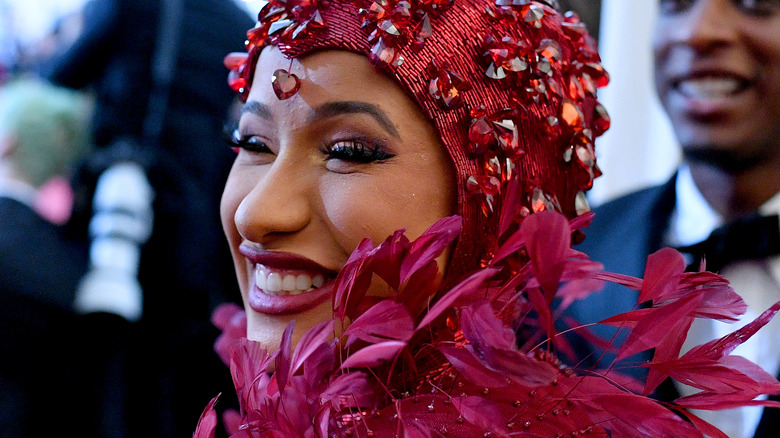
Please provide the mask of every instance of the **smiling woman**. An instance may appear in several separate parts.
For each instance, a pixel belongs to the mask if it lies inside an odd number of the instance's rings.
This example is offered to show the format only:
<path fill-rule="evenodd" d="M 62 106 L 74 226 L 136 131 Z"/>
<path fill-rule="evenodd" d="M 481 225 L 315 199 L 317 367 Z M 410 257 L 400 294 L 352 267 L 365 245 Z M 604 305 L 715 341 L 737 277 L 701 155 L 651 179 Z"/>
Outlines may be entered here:
<path fill-rule="evenodd" d="M 601 272 L 600 265 L 571 248 L 591 218 L 584 195 L 599 174 L 592 142 L 609 127 L 609 116 L 596 99 L 596 90 L 608 82 L 592 40 L 575 14 L 561 15 L 554 1 L 506 0 L 273 0 L 260 12 L 258 25 L 248 33 L 248 54 L 229 54 L 230 83 L 246 102 L 232 144 L 238 153 L 222 198 L 222 222 L 231 247 L 245 310 L 222 308 L 213 319 L 225 332 L 216 349 L 231 367 L 242 410 L 227 423 L 234 436 L 326 437 L 335 436 L 509 436 L 520 430 L 531 436 L 693 436 L 717 435 L 712 427 L 692 416 L 684 422 L 685 407 L 728 397 L 728 403 L 748 403 L 757 394 L 780 390 L 780 383 L 761 373 L 749 377 L 726 359 L 730 344 L 739 343 L 776 312 L 780 304 L 741 332 L 689 357 L 679 357 L 678 340 L 695 317 L 730 319 L 744 310 L 740 298 L 714 273 L 683 274 L 683 256 L 669 249 L 650 259 L 647 287 L 638 279 Z M 557 332 L 551 303 L 560 297 L 564 306 L 589 294 L 606 279 L 638 290 L 650 306 L 604 322 L 634 329 L 618 352 L 619 360 L 652 348 L 656 351 L 644 393 L 649 394 L 668 376 L 700 383 L 701 397 L 666 406 L 631 391 L 638 386 L 614 371 L 570 368 L 558 359 L 572 349 Z M 211 436 L 215 423 L 214 400 L 204 412 L 196 437 Z M 726 372 L 709 378 L 691 363 Z M 739 379 L 737 393 L 726 391 Z"/>
<path fill-rule="evenodd" d="M 336 275 L 363 238 L 369 237 L 378 243 L 399 228 L 406 228 L 409 237 L 417 237 L 439 219 L 456 213 L 455 172 L 435 131 L 412 100 L 384 74 L 370 65 L 367 57 L 348 52 L 332 50 L 317 52 L 289 62 L 276 47 L 268 47 L 260 54 L 252 88 L 242 113 L 236 137 L 240 150 L 225 189 L 222 206 L 223 224 L 228 234 L 243 295 L 249 305 L 248 336 L 268 346 L 277 346 L 289 321 L 296 320 L 296 337 L 332 315 L 331 296 Z M 279 101 L 270 84 L 275 70 L 286 68 L 302 82 L 296 96 Z M 376 288 L 372 295 L 389 296 L 389 292 Z"/>

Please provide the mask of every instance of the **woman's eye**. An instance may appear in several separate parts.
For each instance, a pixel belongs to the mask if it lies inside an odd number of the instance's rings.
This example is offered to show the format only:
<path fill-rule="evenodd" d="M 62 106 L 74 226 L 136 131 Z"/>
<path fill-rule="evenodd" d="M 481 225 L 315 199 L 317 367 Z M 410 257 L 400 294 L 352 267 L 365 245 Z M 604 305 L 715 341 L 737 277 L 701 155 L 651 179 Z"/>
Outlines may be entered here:
<path fill-rule="evenodd" d="M 395 156 L 390 153 L 385 145 L 378 141 L 352 140 L 344 140 L 337 142 L 326 148 L 325 153 L 328 160 L 336 159 L 338 160 L 356 163 L 368 163 L 386 160 Z"/>
<path fill-rule="evenodd" d="M 233 133 L 229 143 L 232 148 L 237 152 L 242 149 L 254 153 L 272 153 L 266 143 L 258 136 L 253 136 L 243 135 L 236 129 Z"/>

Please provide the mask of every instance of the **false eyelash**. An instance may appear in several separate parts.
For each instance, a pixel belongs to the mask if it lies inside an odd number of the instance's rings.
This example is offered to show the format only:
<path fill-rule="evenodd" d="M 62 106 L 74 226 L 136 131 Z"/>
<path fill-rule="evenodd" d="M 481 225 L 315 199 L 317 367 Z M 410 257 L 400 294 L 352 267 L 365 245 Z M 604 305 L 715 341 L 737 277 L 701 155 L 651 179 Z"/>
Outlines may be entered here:
<path fill-rule="evenodd" d="M 223 126 L 221 133 L 222 140 L 236 153 L 238 153 L 240 149 L 240 143 L 241 139 L 238 130 L 238 122 L 234 121 L 227 121 Z"/>
<path fill-rule="evenodd" d="M 387 148 L 381 141 L 374 139 L 372 140 L 360 139 L 340 140 L 329 146 L 325 147 L 323 151 L 328 158 L 359 163 L 368 163 L 386 160 L 395 156 L 388 152 Z"/>
<path fill-rule="evenodd" d="M 237 128 L 234 128 L 229 136 L 225 133 L 222 133 L 227 137 L 226 140 L 229 146 L 237 153 L 242 149 L 252 152 L 259 153 L 272 153 L 270 149 L 265 142 L 257 140 L 258 137 L 254 136 L 242 136 Z"/>

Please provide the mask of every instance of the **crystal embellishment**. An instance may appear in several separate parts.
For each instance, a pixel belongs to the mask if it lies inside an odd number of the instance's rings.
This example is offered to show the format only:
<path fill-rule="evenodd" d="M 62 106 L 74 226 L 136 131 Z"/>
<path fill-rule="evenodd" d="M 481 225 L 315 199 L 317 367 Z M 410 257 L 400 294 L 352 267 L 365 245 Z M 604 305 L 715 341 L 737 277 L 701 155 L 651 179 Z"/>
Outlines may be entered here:
<path fill-rule="evenodd" d="M 285 100 L 295 95 L 299 91 L 301 84 L 300 79 L 294 74 L 292 74 L 283 69 L 277 69 L 272 76 L 272 84 L 273 90 L 278 98 L 281 100 Z"/>
<path fill-rule="evenodd" d="M 447 110 L 457 108 L 462 105 L 462 93 L 470 89 L 471 85 L 455 72 L 445 68 L 440 68 L 433 60 L 428 68 L 433 77 L 429 84 L 429 92 L 439 105 L 443 109 Z"/>
<path fill-rule="evenodd" d="M 423 48 L 426 40 L 432 35 L 431 19 L 436 17 L 450 7 L 454 0 L 374 0 L 358 10 L 358 15 L 361 21 L 362 27 L 370 31 L 368 41 L 372 48 L 369 55 L 371 62 L 377 67 L 398 67 L 403 63 L 404 57 L 403 53 L 410 42 L 412 47 L 418 50 Z"/>

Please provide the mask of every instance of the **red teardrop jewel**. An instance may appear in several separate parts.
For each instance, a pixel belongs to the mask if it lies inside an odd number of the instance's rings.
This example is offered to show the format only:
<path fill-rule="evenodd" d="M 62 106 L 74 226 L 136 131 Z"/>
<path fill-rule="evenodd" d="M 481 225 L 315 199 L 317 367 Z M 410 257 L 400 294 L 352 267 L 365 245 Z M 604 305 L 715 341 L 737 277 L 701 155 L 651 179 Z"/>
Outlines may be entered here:
<path fill-rule="evenodd" d="M 295 95 L 299 91 L 301 84 L 300 79 L 294 74 L 292 74 L 283 69 L 277 69 L 272 76 L 272 87 L 277 97 L 281 100 L 287 99 Z"/>

